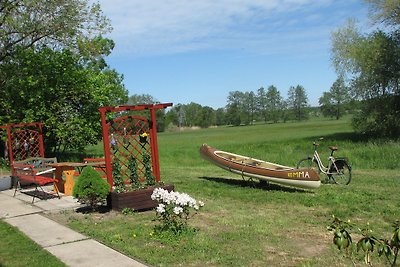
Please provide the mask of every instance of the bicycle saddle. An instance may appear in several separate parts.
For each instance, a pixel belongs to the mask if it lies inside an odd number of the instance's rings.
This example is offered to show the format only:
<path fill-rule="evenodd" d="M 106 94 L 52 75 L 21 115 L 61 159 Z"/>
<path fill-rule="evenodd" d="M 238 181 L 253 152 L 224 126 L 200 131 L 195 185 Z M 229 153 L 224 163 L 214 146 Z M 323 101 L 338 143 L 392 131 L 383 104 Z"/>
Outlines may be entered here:
<path fill-rule="evenodd" d="M 338 147 L 334 146 L 329 146 L 329 149 L 333 151 L 337 151 L 338 149 Z"/>

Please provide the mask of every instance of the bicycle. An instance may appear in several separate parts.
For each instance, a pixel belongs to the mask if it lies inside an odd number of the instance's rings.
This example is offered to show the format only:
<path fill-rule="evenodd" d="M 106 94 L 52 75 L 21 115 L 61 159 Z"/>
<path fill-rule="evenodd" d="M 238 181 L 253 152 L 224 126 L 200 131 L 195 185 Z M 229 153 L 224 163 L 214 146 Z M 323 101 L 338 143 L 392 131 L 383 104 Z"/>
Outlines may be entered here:
<path fill-rule="evenodd" d="M 317 149 L 319 145 L 315 140 L 313 143 L 314 150 L 313 157 L 309 156 L 300 160 L 297 165 L 297 168 L 312 168 L 318 171 L 318 173 L 323 173 L 327 176 L 326 183 L 334 183 L 343 185 L 347 185 L 350 183 L 352 175 L 351 174 L 351 167 L 346 158 L 334 158 L 333 153 L 339 149 L 335 146 L 329 146 L 331 153 L 328 158 L 328 162 L 327 166 L 324 165 L 318 153 Z M 321 137 L 320 140 L 324 140 Z"/>

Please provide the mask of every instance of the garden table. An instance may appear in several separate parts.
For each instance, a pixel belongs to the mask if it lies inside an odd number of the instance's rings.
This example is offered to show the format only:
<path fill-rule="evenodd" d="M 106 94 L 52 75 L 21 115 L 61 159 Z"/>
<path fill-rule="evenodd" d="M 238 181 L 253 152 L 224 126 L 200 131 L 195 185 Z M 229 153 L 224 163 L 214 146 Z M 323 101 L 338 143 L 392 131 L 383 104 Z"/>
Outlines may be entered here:
<path fill-rule="evenodd" d="M 92 166 L 98 168 L 102 168 L 105 166 L 105 162 L 98 161 L 100 162 L 88 162 L 84 163 L 80 162 L 66 162 L 52 163 L 48 165 L 55 168 L 54 174 L 56 179 L 58 180 L 57 185 L 60 192 L 64 193 L 64 195 L 72 195 L 72 191 L 74 184 L 74 176 L 78 176 L 81 172 L 84 167 L 88 166 Z M 65 176 L 65 181 L 63 178 L 63 173 Z"/>

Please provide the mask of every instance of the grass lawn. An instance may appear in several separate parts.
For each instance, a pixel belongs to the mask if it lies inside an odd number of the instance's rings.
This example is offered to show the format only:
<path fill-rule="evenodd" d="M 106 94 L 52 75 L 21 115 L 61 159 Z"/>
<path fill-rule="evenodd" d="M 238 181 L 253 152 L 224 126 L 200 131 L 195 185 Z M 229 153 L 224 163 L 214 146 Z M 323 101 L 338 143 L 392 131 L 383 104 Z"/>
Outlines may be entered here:
<path fill-rule="evenodd" d="M 369 222 L 376 236 L 389 238 L 392 229 L 390 224 L 399 219 L 400 187 L 400 142 L 380 140 L 362 140 L 354 134 L 348 118 L 340 120 L 316 120 L 298 123 L 262 124 L 244 127 L 223 127 L 181 132 L 160 133 L 158 138 L 162 181 L 175 185 L 176 191 L 187 193 L 196 199 L 205 202 L 205 208 L 188 222 L 195 230 L 184 234 L 179 238 L 153 235 L 155 212 L 151 211 L 126 215 L 116 212 L 82 214 L 71 211 L 48 215 L 53 218 L 130 256 L 154 266 L 351 266 L 353 262 L 339 253 L 332 243 L 332 234 L 326 231 L 333 214 L 345 220 L 349 219 L 362 228 Z M 239 176 L 223 170 L 202 159 L 198 151 L 203 142 L 223 150 L 294 167 L 299 159 L 312 153 L 312 141 L 322 136 L 326 139 L 320 145 L 320 156 L 324 161 L 329 154 L 328 145 L 339 146 L 338 156 L 348 157 L 353 168 L 353 180 L 348 186 L 323 184 L 318 190 L 300 190 L 276 185 L 262 186 L 257 182 L 245 181 Z M 89 155 L 100 155 L 103 148 L 99 145 L 88 149 Z M 382 259 L 373 258 L 373 266 L 383 266 L 387 263 Z M 356 261 L 362 264 L 363 259 L 361 255 Z"/>
<path fill-rule="evenodd" d="M 203 210 L 189 221 L 196 231 L 186 233 L 178 239 L 168 236 L 153 236 L 155 211 L 137 213 L 128 216 L 115 212 L 84 214 L 69 212 L 51 215 L 54 219 L 59 220 L 73 228 L 133 257 L 156 266 L 343 266 L 353 265 L 350 260 L 342 256 L 332 244 L 332 235 L 326 229 L 331 220 L 333 214 L 345 220 L 349 219 L 362 228 L 369 222 L 377 236 L 389 238 L 392 222 L 400 218 L 399 206 L 400 200 L 399 188 L 400 184 L 399 170 L 400 142 L 361 140 L 353 133 L 348 119 L 338 120 L 317 120 L 300 123 L 263 124 L 243 127 L 226 127 L 160 134 L 158 139 L 162 179 L 165 183 L 173 183 L 177 191 L 187 193 L 206 204 Z M 320 145 L 321 159 L 326 159 L 329 153 L 328 145 L 339 146 L 338 156 L 348 157 L 353 167 L 353 179 L 349 186 L 341 186 L 324 184 L 317 190 L 300 190 L 274 185 L 262 186 L 225 171 L 203 160 L 198 153 L 199 147 L 203 143 L 228 151 L 294 167 L 299 159 L 312 153 L 312 141 L 322 136 L 326 139 Z M 385 265 L 384 259 L 373 259 L 374 266 Z M 101 146 L 91 148 L 89 153 L 99 153 Z"/>
<path fill-rule="evenodd" d="M 0 219 L 0 266 L 5 267 L 10 266 L 14 267 L 21 266 L 21 267 L 28 266 L 32 267 L 53 266 L 55 267 L 60 266 L 67 266 L 61 262 L 55 257 L 48 252 L 32 241 L 17 229 L 4 222 Z"/>

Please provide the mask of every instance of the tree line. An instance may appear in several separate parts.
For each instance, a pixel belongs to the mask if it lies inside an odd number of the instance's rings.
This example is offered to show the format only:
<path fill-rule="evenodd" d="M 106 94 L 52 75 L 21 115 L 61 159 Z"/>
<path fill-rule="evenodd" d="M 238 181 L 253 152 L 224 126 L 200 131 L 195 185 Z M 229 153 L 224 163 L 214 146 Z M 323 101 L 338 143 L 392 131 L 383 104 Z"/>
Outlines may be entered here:
<path fill-rule="evenodd" d="M 197 127 L 206 128 L 212 126 L 231 125 L 235 126 L 252 124 L 256 122 L 272 123 L 285 122 L 291 120 L 301 121 L 309 119 L 310 116 L 324 116 L 339 119 L 345 114 L 352 112 L 356 106 L 354 102 L 349 100 L 349 90 L 345 85 L 343 79 L 337 79 L 328 92 L 324 92 L 322 97 L 319 100 L 320 107 L 311 107 L 308 100 L 308 96 L 304 87 L 300 85 L 290 87 L 288 91 L 288 96 L 285 100 L 276 86 L 272 85 L 265 89 L 263 86 L 255 91 L 230 91 L 227 97 L 227 104 L 221 108 L 215 109 L 192 102 L 188 104 L 176 104 L 171 109 L 166 112 L 160 112 L 158 120 L 163 125 L 159 128 L 163 130 L 167 127 Z M 145 95 L 134 95 L 129 98 L 128 104 L 138 104 L 142 103 L 149 104 L 159 102 L 152 96 L 144 94 Z"/>
<path fill-rule="evenodd" d="M 207 127 L 214 125 L 232 125 L 236 126 L 241 125 L 249 125 L 256 121 L 272 122 L 285 121 L 292 119 L 298 120 L 302 120 L 306 119 L 308 115 L 307 108 L 309 107 L 307 94 L 304 88 L 299 85 L 290 87 L 287 99 L 283 99 L 280 92 L 275 86 L 271 85 L 266 89 L 262 87 L 255 91 L 231 91 L 227 97 L 227 103 L 225 107 L 216 109 L 206 106 L 202 106 L 196 103 L 182 104 L 175 105 L 166 115 L 167 124 L 171 123 L 179 127 L 190 127 L 194 126 Z"/>

